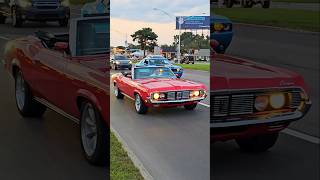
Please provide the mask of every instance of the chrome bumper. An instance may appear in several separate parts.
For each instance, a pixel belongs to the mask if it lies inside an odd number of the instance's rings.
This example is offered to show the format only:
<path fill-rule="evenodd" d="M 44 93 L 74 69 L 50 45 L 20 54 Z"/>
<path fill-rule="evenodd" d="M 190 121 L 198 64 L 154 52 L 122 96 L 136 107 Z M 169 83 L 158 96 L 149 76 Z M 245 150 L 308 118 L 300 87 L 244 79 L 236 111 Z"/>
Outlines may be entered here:
<path fill-rule="evenodd" d="M 251 119 L 245 120 L 247 119 L 241 120 L 234 120 L 236 121 L 229 120 L 231 121 L 225 120 L 228 122 L 210 122 L 210 128 L 219 128 L 228 127 L 243 126 L 250 125 L 263 124 L 279 122 L 289 122 L 297 120 L 302 118 L 309 110 L 311 106 L 311 101 L 305 104 L 305 108 L 301 111 L 298 110 L 294 112 L 286 113 L 280 115 L 267 118 L 255 119 Z"/>
<path fill-rule="evenodd" d="M 186 99 L 176 100 L 162 101 L 158 101 L 150 100 L 149 99 L 150 103 L 155 104 L 161 104 L 176 103 L 183 103 L 187 102 L 200 101 L 205 99 L 205 96 L 200 98 Z"/>

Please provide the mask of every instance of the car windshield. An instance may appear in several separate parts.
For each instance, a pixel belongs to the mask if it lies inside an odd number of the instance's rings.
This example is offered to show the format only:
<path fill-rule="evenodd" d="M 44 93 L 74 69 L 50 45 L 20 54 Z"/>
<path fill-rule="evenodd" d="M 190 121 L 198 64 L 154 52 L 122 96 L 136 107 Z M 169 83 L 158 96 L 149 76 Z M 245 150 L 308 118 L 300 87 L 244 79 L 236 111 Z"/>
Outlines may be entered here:
<path fill-rule="evenodd" d="M 124 60 L 128 60 L 129 59 L 125 56 L 121 55 L 118 55 L 114 57 L 114 59 L 120 61 Z"/>
<path fill-rule="evenodd" d="M 148 65 L 166 65 L 170 64 L 169 60 L 168 60 L 164 58 L 155 58 L 153 59 L 149 59 L 150 64 Z"/>
<path fill-rule="evenodd" d="M 80 21 L 78 22 L 77 29 L 77 55 L 86 55 L 103 54 L 107 53 L 109 46 L 109 37 L 108 33 L 109 31 L 109 27 L 107 21 L 107 19 L 89 19 L 91 20 Z"/>
<path fill-rule="evenodd" d="M 170 68 L 162 67 L 145 67 L 143 68 L 135 68 L 134 71 L 134 78 L 137 79 L 157 78 L 176 78 L 175 74 L 172 72 Z"/>

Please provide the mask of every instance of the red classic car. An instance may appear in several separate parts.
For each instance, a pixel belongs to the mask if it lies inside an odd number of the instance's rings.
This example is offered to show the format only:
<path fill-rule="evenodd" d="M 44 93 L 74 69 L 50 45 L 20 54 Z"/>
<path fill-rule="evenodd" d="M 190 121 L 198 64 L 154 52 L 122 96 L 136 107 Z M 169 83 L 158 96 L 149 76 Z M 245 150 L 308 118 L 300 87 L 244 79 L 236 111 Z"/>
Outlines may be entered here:
<path fill-rule="evenodd" d="M 211 91 L 210 95 L 211 107 L 210 121 L 211 133 L 211 139 L 213 142 L 231 140 L 235 139 L 241 149 L 253 152 L 259 152 L 266 151 L 274 145 L 278 137 L 279 132 L 287 127 L 290 123 L 303 117 L 307 112 L 311 105 L 306 86 L 302 77 L 298 74 L 282 68 L 274 67 L 235 57 L 213 53 L 213 63 L 211 67 Z M 217 44 L 212 41 L 211 45 Z"/>
<path fill-rule="evenodd" d="M 77 122 L 80 122 L 80 133 L 82 147 L 86 157 L 91 163 L 101 165 L 108 163 L 109 121 L 109 72 L 107 64 L 109 44 L 109 33 L 108 26 L 109 18 L 105 16 L 103 17 L 91 17 L 75 19 L 70 23 L 70 34 L 53 34 L 46 32 L 36 32 L 35 35 L 21 38 L 8 42 L 5 49 L 5 57 L 4 62 L 6 70 L 11 74 L 15 81 L 15 94 L 17 107 L 20 113 L 24 117 L 41 117 L 45 112 L 47 107 Z"/>
<path fill-rule="evenodd" d="M 142 114 L 146 113 L 149 107 L 171 107 L 184 106 L 188 110 L 193 110 L 201 100 L 205 99 L 206 95 L 206 88 L 203 84 L 182 79 L 177 78 L 175 74 L 167 67 L 152 66 L 144 67 L 140 67 L 136 66 L 132 68 L 131 72 L 119 73 L 112 75 L 111 79 L 113 83 L 115 96 L 119 99 L 121 99 L 125 96 L 135 101 L 135 108 L 138 114 Z"/>

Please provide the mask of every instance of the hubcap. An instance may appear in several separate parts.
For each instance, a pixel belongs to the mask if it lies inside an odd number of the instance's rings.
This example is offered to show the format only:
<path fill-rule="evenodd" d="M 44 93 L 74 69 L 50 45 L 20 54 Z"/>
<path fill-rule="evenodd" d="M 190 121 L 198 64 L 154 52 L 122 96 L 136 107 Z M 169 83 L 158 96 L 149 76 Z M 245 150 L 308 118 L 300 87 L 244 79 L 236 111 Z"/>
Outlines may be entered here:
<path fill-rule="evenodd" d="M 141 110 L 140 109 L 141 103 L 141 99 L 139 95 L 136 95 L 135 106 L 137 111 Z"/>
<path fill-rule="evenodd" d="M 21 74 L 22 73 L 18 73 L 16 79 L 16 101 L 19 109 L 22 110 L 24 106 L 25 102 L 25 84 Z"/>
<path fill-rule="evenodd" d="M 81 135 L 84 148 L 85 151 L 88 156 L 92 156 L 94 153 L 96 149 L 97 143 L 97 131 L 96 116 L 93 108 L 92 105 L 86 105 L 86 107 L 84 110 L 82 117 Z"/>

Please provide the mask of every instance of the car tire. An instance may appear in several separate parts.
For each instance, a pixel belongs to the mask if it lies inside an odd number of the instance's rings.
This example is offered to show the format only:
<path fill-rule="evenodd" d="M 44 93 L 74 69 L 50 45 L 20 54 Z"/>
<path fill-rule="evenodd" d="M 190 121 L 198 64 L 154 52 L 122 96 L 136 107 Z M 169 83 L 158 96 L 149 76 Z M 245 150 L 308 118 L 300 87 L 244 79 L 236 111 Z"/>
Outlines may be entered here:
<path fill-rule="evenodd" d="M 0 24 L 5 24 L 6 20 L 6 16 L 5 16 L 1 14 L 0 15 Z"/>
<path fill-rule="evenodd" d="M 115 83 L 114 88 L 114 93 L 117 99 L 123 99 L 124 97 L 124 96 L 121 92 L 121 91 L 117 86 Z"/>
<path fill-rule="evenodd" d="M 23 117 L 42 117 L 46 110 L 46 106 L 36 101 L 33 96 L 30 88 L 27 83 L 26 83 L 20 70 L 18 70 L 15 75 L 15 93 L 16 105 L 19 112 Z"/>
<path fill-rule="evenodd" d="M 185 105 L 184 104 L 184 108 L 187 110 L 191 110 L 190 111 L 195 109 L 197 105 L 197 103 L 193 103 L 195 104 Z"/>
<path fill-rule="evenodd" d="M 135 103 L 134 101 L 135 105 L 135 108 L 137 113 L 140 114 L 146 114 L 148 110 L 148 108 L 144 103 L 139 94 L 135 94 Z"/>
<path fill-rule="evenodd" d="M 23 23 L 23 20 L 17 15 L 17 11 L 16 8 L 13 8 L 12 11 L 12 26 L 15 27 L 21 27 Z"/>
<path fill-rule="evenodd" d="M 81 147 L 86 158 L 91 164 L 99 166 L 104 166 L 108 164 L 109 154 L 109 132 L 105 122 L 103 121 L 102 117 L 94 105 L 87 101 L 82 104 L 81 108 L 80 129 Z"/>
<path fill-rule="evenodd" d="M 236 141 L 239 146 L 241 150 L 248 152 L 264 152 L 274 146 L 278 138 L 279 134 L 280 133 L 272 133 L 274 134 L 270 134 L 260 135 L 248 138 L 242 139 L 237 139 Z"/>
<path fill-rule="evenodd" d="M 117 66 L 115 64 L 114 66 L 114 70 L 118 70 Z"/>
<path fill-rule="evenodd" d="M 264 9 L 270 8 L 270 1 L 263 1 L 262 4 L 262 8 L 266 8 Z"/>
<path fill-rule="evenodd" d="M 59 25 L 62 27 L 67 27 L 69 22 L 69 20 L 67 19 L 62 19 L 64 20 L 59 20 Z"/>

